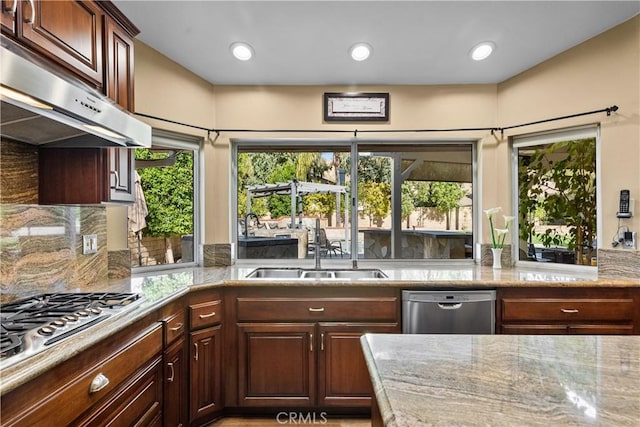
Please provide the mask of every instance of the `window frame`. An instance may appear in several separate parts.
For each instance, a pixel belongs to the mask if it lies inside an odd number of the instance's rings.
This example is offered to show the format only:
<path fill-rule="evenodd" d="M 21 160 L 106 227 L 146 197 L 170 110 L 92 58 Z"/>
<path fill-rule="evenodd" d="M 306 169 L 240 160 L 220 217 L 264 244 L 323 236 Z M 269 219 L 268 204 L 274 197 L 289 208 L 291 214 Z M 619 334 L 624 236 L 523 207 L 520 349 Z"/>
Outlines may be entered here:
<path fill-rule="evenodd" d="M 204 218 L 203 206 L 201 202 L 203 196 L 200 176 L 204 176 L 203 163 L 204 150 L 202 149 L 204 142 L 204 138 L 200 137 L 166 130 L 153 128 L 152 131 L 152 148 L 157 145 L 166 148 L 180 149 L 193 151 L 193 178 L 194 182 L 193 189 L 193 262 L 184 263 L 160 264 L 156 265 L 131 267 L 132 273 L 146 272 L 159 270 L 174 269 L 197 266 L 202 265 L 202 255 L 201 246 L 203 229 L 202 228 L 202 218 Z"/>
<path fill-rule="evenodd" d="M 349 152 L 352 158 L 358 158 L 360 145 L 399 145 L 453 145 L 468 144 L 471 149 L 472 175 L 472 192 L 474 196 L 472 202 L 472 231 L 473 235 L 472 254 L 471 259 L 405 259 L 401 258 L 383 259 L 357 259 L 357 241 L 359 229 L 359 223 L 358 212 L 351 208 L 350 223 L 351 246 L 350 251 L 352 255 L 350 259 L 331 260 L 335 263 L 350 263 L 355 261 L 359 263 L 376 262 L 388 263 L 392 262 L 423 263 L 452 263 L 473 264 L 478 256 L 477 247 L 480 229 L 479 202 L 480 189 L 478 171 L 478 148 L 479 140 L 475 138 L 417 139 L 331 138 L 230 138 L 230 165 L 230 209 L 229 213 L 231 221 L 229 240 L 232 244 L 232 258 L 235 263 L 255 263 L 257 259 L 242 260 L 238 259 L 238 232 L 237 209 L 238 198 L 237 177 L 237 163 L 239 147 L 259 146 L 298 147 L 308 146 L 315 149 L 319 146 L 334 150 L 344 147 L 344 152 Z M 352 179 L 350 185 L 350 191 L 352 195 L 357 195 L 357 179 Z M 357 176 L 357 162 L 351 162 L 350 176 Z M 304 259 L 287 260 L 287 263 L 305 263 Z M 279 260 L 270 259 L 261 261 L 276 265 Z M 351 205 L 358 202 L 352 197 Z"/>
<path fill-rule="evenodd" d="M 510 138 L 511 164 L 511 174 L 512 178 L 511 193 L 514 219 L 513 224 L 514 232 L 510 233 L 512 259 L 516 267 L 527 267 L 540 266 L 538 262 L 519 259 L 519 225 L 518 172 L 518 152 L 520 148 L 536 146 L 570 140 L 594 138 L 596 147 L 596 232 L 597 240 L 596 251 L 602 247 L 602 230 L 603 232 L 601 173 L 601 131 L 600 124 L 589 124 L 580 126 L 570 127 L 512 136 Z M 554 263 L 546 262 L 543 267 L 551 269 L 585 271 L 592 271 L 595 267 L 586 265 Z"/>

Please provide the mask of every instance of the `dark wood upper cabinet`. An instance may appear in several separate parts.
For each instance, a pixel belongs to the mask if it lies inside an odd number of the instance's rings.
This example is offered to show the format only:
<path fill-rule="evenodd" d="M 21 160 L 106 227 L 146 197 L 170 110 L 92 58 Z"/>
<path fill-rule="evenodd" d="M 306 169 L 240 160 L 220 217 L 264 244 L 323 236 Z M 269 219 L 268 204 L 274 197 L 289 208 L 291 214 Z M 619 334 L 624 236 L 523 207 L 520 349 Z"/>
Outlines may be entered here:
<path fill-rule="evenodd" d="M 134 112 L 134 52 L 133 39 L 140 31 L 110 1 L 74 0 L 49 1 L 45 0 L 1 0 L 1 27 L 3 36 L 9 37 L 21 48 L 42 58 L 45 64 L 51 67 L 54 71 L 77 78 L 106 95 L 128 111 Z"/>
<path fill-rule="evenodd" d="M 21 1 L 16 23 L 17 38 L 34 50 L 65 67 L 69 68 L 83 78 L 87 82 L 98 88 L 102 88 L 104 75 L 103 60 L 103 37 L 104 13 L 97 3 L 90 1 Z"/>
<path fill-rule="evenodd" d="M 117 148 L 102 149 L 98 148 L 41 148 L 39 152 L 39 204 L 93 204 L 107 202 L 131 203 L 134 199 L 133 184 L 134 150 Z"/>
<path fill-rule="evenodd" d="M 125 109 L 132 112 L 134 111 L 134 52 L 133 38 L 125 31 L 110 17 L 106 17 L 105 25 L 106 33 L 106 62 L 107 68 L 106 77 L 106 94 L 119 105 Z"/>
<path fill-rule="evenodd" d="M 18 3 L 19 5 L 19 0 L 3 0 L 0 2 L 1 6 L 0 25 L 3 33 L 14 34 L 15 32 L 15 25 Z"/>

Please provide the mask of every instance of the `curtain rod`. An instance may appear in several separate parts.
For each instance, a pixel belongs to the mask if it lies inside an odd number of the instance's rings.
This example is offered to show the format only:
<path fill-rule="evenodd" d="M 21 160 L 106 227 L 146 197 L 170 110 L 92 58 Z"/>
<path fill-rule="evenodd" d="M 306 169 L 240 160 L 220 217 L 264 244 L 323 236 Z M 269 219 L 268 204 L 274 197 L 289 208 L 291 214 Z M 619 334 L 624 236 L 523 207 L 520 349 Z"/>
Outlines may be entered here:
<path fill-rule="evenodd" d="M 432 129 L 402 129 L 394 130 L 390 129 L 372 130 L 344 130 L 328 129 L 324 130 L 320 129 L 265 129 L 222 129 L 208 128 L 184 123 L 172 120 L 137 112 L 134 114 L 139 116 L 205 131 L 207 132 L 207 137 L 212 131 L 218 135 L 222 132 L 241 132 L 264 133 L 353 133 L 354 137 L 359 133 L 404 133 L 453 132 L 476 131 L 489 131 L 493 134 L 499 130 L 503 136 L 505 130 L 566 119 L 606 112 L 607 116 L 610 116 L 612 112 L 617 112 L 619 108 L 616 104 L 602 109 L 534 121 L 530 122 L 502 127 L 486 127 L 464 128 Z"/>

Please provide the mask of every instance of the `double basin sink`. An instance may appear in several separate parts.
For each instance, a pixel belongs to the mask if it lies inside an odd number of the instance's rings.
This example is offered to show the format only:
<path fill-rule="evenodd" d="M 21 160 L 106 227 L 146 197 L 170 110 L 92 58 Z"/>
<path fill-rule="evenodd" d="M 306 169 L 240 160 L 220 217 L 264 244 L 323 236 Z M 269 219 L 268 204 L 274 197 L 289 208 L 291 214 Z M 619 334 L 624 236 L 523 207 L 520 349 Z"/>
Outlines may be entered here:
<path fill-rule="evenodd" d="M 258 268 L 254 270 L 245 277 L 248 279 L 303 279 L 326 280 L 349 280 L 372 279 L 387 279 L 388 277 L 385 273 L 378 269 L 316 269 L 294 268 Z"/>

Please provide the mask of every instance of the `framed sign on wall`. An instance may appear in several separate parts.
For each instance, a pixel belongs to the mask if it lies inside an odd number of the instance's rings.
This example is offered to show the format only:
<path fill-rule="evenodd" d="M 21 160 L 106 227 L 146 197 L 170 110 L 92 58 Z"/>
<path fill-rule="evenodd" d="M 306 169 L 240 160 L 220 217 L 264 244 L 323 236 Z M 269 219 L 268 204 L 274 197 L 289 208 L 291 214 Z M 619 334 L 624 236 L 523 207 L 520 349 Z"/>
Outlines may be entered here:
<path fill-rule="evenodd" d="M 328 122 L 343 121 L 380 121 L 384 122 L 389 120 L 389 93 L 324 93 L 324 120 Z"/>

